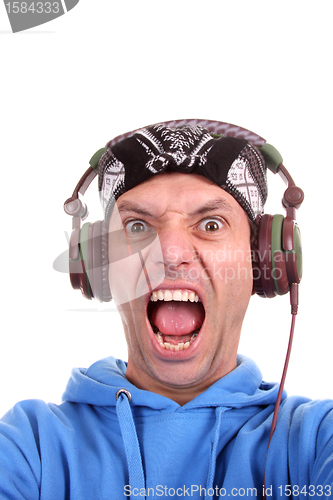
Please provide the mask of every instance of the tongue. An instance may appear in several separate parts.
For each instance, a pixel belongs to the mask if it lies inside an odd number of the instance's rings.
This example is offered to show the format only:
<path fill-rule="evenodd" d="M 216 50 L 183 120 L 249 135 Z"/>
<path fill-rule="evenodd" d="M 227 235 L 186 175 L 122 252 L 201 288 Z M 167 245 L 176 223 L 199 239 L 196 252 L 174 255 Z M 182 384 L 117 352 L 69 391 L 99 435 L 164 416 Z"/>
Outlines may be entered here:
<path fill-rule="evenodd" d="M 161 333 L 165 335 L 176 336 L 183 336 L 188 334 L 201 327 L 204 319 L 204 312 L 201 304 L 188 302 L 159 302 L 154 309 L 152 316 L 152 320 Z"/>

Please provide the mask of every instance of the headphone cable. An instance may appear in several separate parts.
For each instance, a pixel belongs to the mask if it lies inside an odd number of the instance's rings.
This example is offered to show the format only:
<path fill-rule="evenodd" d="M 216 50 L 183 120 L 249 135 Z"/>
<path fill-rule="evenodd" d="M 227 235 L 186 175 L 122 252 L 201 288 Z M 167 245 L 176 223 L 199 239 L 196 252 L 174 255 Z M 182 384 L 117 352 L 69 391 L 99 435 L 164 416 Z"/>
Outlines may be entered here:
<path fill-rule="evenodd" d="M 263 493 L 262 498 L 265 500 L 266 498 L 266 486 L 265 482 L 266 468 L 267 457 L 270 444 L 273 434 L 275 430 L 277 421 L 279 408 L 281 403 L 282 394 L 287 373 L 288 366 L 291 352 L 294 333 L 296 317 L 298 310 L 298 283 L 292 283 L 290 290 L 290 299 L 292 319 L 288 345 L 284 366 L 279 389 L 275 406 L 272 422 L 268 444 L 266 454 L 264 475 L 263 484 Z"/>

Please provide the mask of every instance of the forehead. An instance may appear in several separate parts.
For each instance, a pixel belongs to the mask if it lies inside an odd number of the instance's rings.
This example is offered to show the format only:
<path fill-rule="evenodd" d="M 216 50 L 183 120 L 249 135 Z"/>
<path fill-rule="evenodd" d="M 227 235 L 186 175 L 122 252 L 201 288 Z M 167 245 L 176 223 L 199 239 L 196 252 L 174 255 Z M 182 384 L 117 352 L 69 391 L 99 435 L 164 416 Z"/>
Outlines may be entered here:
<path fill-rule="evenodd" d="M 156 217 L 162 216 L 168 210 L 184 213 L 199 213 L 201 209 L 203 211 L 210 208 L 213 210 L 218 209 L 237 214 L 242 213 L 246 215 L 243 209 L 233 197 L 217 185 L 201 175 L 177 173 L 164 173 L 153 176 L 152 178 L 136 186 L 119 197 L 117 204 L 119 212 L 132 211 L 144 213 L 146 211 L 152 214 Z"/>

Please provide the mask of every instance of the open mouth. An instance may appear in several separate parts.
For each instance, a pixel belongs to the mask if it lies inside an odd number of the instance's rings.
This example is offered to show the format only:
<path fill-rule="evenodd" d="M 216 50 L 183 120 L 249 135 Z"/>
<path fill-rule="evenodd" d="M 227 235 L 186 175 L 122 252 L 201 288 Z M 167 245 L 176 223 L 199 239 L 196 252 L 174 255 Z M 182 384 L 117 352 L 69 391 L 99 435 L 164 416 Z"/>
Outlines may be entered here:
<path fill-rule="evenodd" d="M 197 337 L 199 333 L 205 318 L 205 311 L 199 297 L 194 291 L 186 289 L 166 290 L 159 289 L 152 292 L 148 306 L 148 316 L 152 329 L 159 344 L 162 348 L 173 351 L 187 350 Z"/>

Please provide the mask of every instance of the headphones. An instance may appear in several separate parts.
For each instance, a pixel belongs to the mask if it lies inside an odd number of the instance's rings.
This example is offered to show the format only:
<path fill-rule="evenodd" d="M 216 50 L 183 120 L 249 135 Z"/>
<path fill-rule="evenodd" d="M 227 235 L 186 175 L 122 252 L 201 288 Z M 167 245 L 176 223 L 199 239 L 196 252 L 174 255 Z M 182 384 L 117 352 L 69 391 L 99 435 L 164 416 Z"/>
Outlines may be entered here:
<path fill-rule="evenodd" d="M 227 123 L 215 121 L 194 119 L 162 122 L 161 124 L 171 127 L 179 127 L 185 125 L 195 126 L 199 125 L 205 128 L 213 135 L 222 135 L 246 139 L 260 150 L 265 160 L 268 169 L 275 174 L 279 174 L 288 185 L 282 199 L 282 204 L 286 212 L 286 216 L 265 214 L 256 219 L 257 233 L 255 240 L 252 246 L 253 292 L 262 297 L 270 298 L 288 293 L 292 284 L 298 284 L 302 276 L 302 252 L 300 232 L 296 222 L 296 211 L 304 200 L 304 192 L 296 186 L 291 176 L 282 163 L 283 159 L 278 151 L 261 137 L 246 129 Z M 108 231 L 104 221 L 99 221 L 92 223 L 87 222 L 81 228 L 81 223 L 88 215 L 88 210 L 84 203 L 80 200 L 79 195 L 83 196 L 93 179 L 98 175 L 98 163 L 106 148 L 102 148 L 95 153 L 89 162 L 90 166 L 78 183 L 71 196 L 64 204 L 64 211 L 72 217 L 72 230 L 69 247 L 69 268 L 71 285 L 75 289 L 80 289 L 85 298 L 108 302 L 112 297 L 109 285 L 108 274 Z M 137 132 L 135 130 L 117 137 L 108 143 L 106 147 L 108 148 Z"/>

